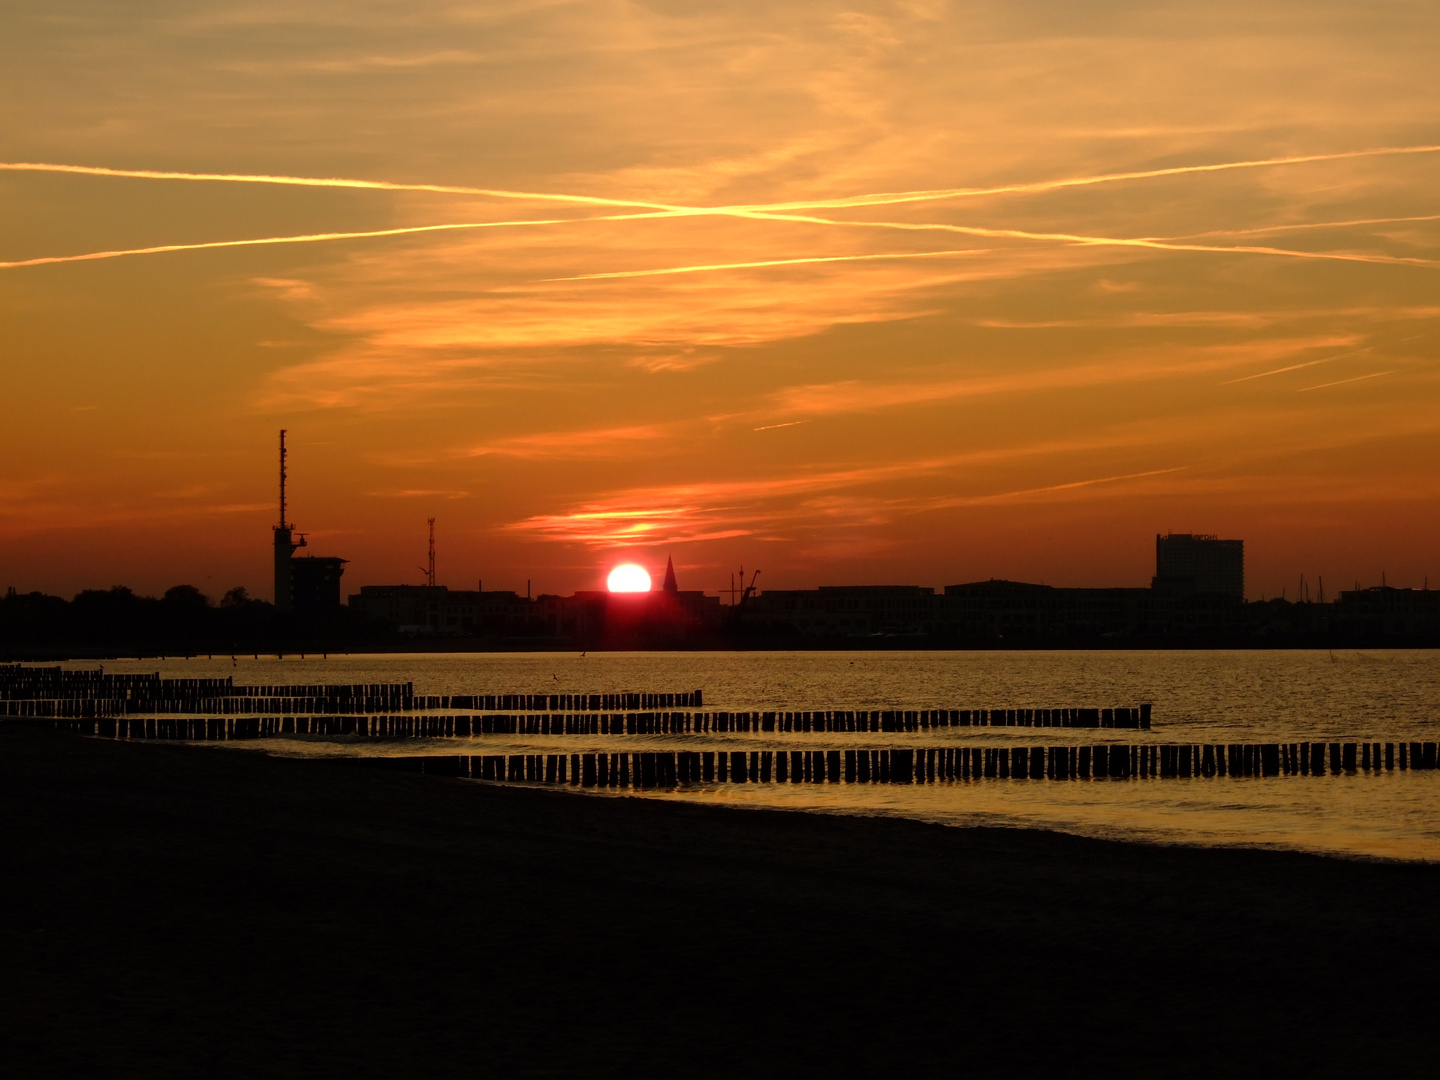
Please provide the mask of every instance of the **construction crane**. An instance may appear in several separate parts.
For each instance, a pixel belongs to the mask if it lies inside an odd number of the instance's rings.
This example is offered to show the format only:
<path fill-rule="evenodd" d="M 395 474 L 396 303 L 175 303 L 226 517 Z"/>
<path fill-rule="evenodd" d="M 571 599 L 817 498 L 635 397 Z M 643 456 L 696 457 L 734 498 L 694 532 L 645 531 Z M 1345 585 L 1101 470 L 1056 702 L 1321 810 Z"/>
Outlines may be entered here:
<path fill-rule="evenodd" d="M 739 603 L 742 607 L 746 602 L 756 591 L 755 581 L 760 573 L 758 569 L 754 571 L 749 586 L 745 586 L 745 579 L 743 565 L 740 569 L 740 582 L 742 589 Z"/>

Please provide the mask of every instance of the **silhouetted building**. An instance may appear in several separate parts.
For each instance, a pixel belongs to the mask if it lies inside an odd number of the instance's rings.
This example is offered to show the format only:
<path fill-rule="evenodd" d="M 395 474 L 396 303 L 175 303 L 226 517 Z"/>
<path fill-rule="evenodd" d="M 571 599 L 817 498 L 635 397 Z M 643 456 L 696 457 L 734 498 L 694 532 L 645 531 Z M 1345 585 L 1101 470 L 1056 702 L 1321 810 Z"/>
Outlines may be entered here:
<path fill-rule="evenodd" d="M 1236 636 L 1245 633 L 1245 604 L 1231 595 L 1186 591 L 1172 592 L 1142 588 L 1060 588 L 1037 584 L 994 579 L 948 586 L 940 596 L 931 588 L 912 586 L 833 586 L 810 590 L 770 590 L 753 597 L 742 612 L 745 626 L 762 633 L 835 638 L 926 638 L 979 644 L 999 642 L 1093 642 L 1102 639 L 1192 639 Z"/>
<path fill-rule="evenodd" d="M 349 607 L 370 621 L 388 623 L 403 633 L 422 636 L 477 636 L 510 638 L 556 638 L 579 642 L 597 641 L 620 634 L 642 638 L 685 639 L 714 630 L 720 624 L 722 611 L 719 598 L 676 588 L 642 593 L 612 593 L 601 591 L 581 591 L 569 596 L 543 594 L 533 599 L 507 591 L 463 591 L 441 586 L 394 585 L 390 586 L 365 586 L 348 598 Z M 673 567 L 666 580 L 674 583 Z"/>
<path fill-rule="evenodd" d="M 1156 571 L 1151 588 L 1176 593 L 1222 594 L 1244 599 L 1244 553 L 1242 540 L 1223 540 L 1211 535 L 1189 534 L 1170 534 L 1163 536 L 1156 534 Z"/>
<path fill-rule="evenodd" d="M 340 609 L 340 580 L 346 560 L 335 557 L 308 556 L 289 560 L 289 570 L 291 597 L 294 611 L 303 614 L 322 614 Z"/>
<path fill-rule="evenodd" d="M 539 603 L 512 591 L 451 590 L 443 585 L 391 585 L 387 586 L 363 586 L 358 594 L 350 594 L 348 606 L 370 621 L 389 623 L 405 634 L 428 635 L 469 635 L 478 634 L 529 636 L 549 632 L 546 615 Z"/>
<path fill-rule="evenodd" d="M 290 612 L 295 608 L 292 576 L 292 564 L 294 552 L 307 544 L 302 535 L 297 542 L 293 538 L 292 526 L 287 523 L 274 527 L 274 570 L 273 583 L 275 608 L 281 612 Z"/>
<path fill-rule="evenodd" d="M 1342 591 L 1332 617 L 1336 630 L 1342 639 L 1413 638 L 1431 638 L 1440 633 L 1440 591 L 1382 586 Z"/>
<path fill-rule="evenodd" d="M 916 586 L 823 586 L 815 590 L 766 590 L 750 598 L 745 607 L 745 621 L 748 625 L 772 629 L 784 628 L 805 634 L 830 636 L 931 634 L 935 632 L 937 613 L 935 589 Z"/>

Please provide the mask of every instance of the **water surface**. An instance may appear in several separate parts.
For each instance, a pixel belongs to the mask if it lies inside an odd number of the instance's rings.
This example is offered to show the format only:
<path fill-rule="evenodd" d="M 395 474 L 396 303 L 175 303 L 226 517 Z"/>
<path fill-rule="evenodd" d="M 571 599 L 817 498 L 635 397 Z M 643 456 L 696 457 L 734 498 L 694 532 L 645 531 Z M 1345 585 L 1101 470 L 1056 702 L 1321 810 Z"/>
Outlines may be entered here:
<path fill-rule="evenodd" d="M 157 671 L 169 677 L 233 676 L 240 683 L 412 682 L 420 694 L 532 692 L 672 691 L 702 689 L 707 709 L 836 709 L 1109 706 L 1154 703 L 1151 732 L 1105 732 L 1068 729 L 957 729 L 893 735 L 745 735 L 649 737 L 488 737 L 377 742 L 291 737 L 227 745 L 295 755 L 504 754 L 669 749 L 798 749 L 810 747 L 1076 744 L 1086 741 L 1174 742 L 1435 741 L 1440 730 L 1440 652 L 1430 650 L 1320 651 L 860 652 L 425 654 L 191 659 L 107 662 L 107 671 Z M 1440 772 L 1398 772 L 1334 776 L 1049 782 L 997 779 L 927 785 L 715 785 L 627 796 L 826 812 L 897 815 L 953 825 L 1041 827 L 1090 836 L 1167 842 L 1289 848 L 1358 856 L 1440 860 Z"/>

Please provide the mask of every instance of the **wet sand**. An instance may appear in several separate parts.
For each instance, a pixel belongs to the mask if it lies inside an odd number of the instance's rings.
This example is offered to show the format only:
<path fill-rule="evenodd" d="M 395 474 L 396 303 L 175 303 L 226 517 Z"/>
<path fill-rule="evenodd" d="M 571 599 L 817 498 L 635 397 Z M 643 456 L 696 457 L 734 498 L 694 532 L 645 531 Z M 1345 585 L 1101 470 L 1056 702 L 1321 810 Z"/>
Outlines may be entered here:
<path fill-rule="evenodd" d="M 274 759 L 246 751 L 84 740 L 26 724 L 0 723 L 1 892 L 0 1027 L 7 1076 L 514 1076 L 956 1075 L 974 1069 L 990 1075 L 1433 1075 L 1440 866 L 1352 862 L 1297 854 L 1137 846 L 1031 831 L 956 829 L 903 821 L 740 810 L 486 786 L 338 762 Z"/>

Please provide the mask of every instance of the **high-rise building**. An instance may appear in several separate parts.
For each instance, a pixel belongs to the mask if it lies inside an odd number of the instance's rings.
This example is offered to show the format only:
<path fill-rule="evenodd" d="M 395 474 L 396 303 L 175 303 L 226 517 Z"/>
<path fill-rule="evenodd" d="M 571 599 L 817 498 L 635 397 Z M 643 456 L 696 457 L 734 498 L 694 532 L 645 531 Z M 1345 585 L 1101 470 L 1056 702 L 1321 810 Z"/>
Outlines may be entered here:
<path fill-rule="evenodd" d="M 1222 540 L 1213 535 L 1197 534 L 1156 534 L 1156 571 L 1151 588 L 1172 592 L 1227 595 L 1244 600 L 1244 552 L 1242 540 Z"/>

